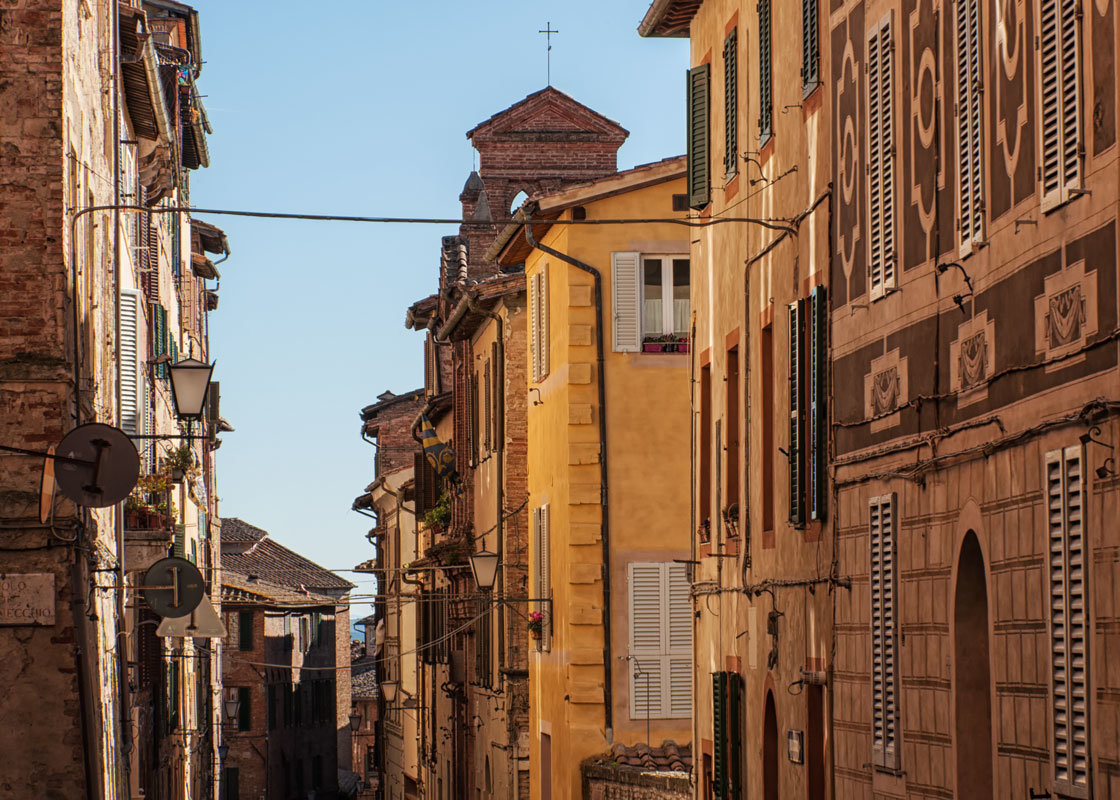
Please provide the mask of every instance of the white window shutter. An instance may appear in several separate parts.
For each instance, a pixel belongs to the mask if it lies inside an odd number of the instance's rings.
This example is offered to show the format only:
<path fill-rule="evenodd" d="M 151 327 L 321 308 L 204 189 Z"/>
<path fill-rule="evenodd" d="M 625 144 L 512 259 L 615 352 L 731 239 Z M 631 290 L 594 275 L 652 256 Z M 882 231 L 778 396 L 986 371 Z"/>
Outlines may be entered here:
<path fill-rule="evenodd" d="M 539 275 L 539 300 L 540 306 L 539 321 L 539 368 L 541 380 L 549 375 L 550 337 L 549 314 L 549 286 L 548 265 L 546 261 L 542 266 Z"/>
<path fill-rule="evenodd" d="M 121 290 L 119 302 L 120 336 L 119 343 L 120 421 L 122 430 L 129 435 L 141 435 L 144 431 L 143 406 L 144 395 L 141 385 L 143 377 L 140 346 L 140 330 L 143 318 L 141 312 L 141 296 L 137 290 Z"/>
<path fill-rule="evenodd" d="M 889 14 L 869 31 L 867 46 L 868 171 L 869 233 L 868 241 L 869 283 L 870 300 L 880 298 L 886 289 L 895 286 L 894 184 L 893 79 L 893 48 L 891 18 Z"/>
<path fill-rule="evenodd" d="M 529 283 L 529 315 L 531 370 L 531 378 L 533 382 L 538 382 L 541 377 L 539 357 L 540 353 L 540 310 L 539 305 L 540 283 L 540 273 L 530 276 Z"/>
<path fill-rule="evenodd" d="M 1075 446 L 1047 453 L 1046 459 L 1050 580 L 1052 743 L 1054 788 L 1064 796 L 1084 798 L 1089 796 L 1089 751 L 1087 626 L 1085 592 L 1084 492 L 1081 449 Z"/>
<path fill-rule="evenodd" d="M 540 509 L 540 518 L 539 525 L 540 537 L 541 593 L 539 596 L 543 598 L 552 598 L 550 532 L 550 512 L 549 505 L 545 504 Z M 550 604 L 543 604 L 543 636 L 544 646 L 546 650 L 550 649 L 553 626 L 553 610 Z"/>
<path fill-rule="evenodd" d="M 666 638 L 663 587 L 663 572 L 661 563 L 633 563 L 628 564 L 630 599 L 630 658 L 629 662 L 630 684 L 630 715 L 632 719 L 661 718 L 665 715 L 664 700 L 667 665 L 664 655 Z"/>
<path fill-rule="evenodd" d="M 1079 80 L 1080 47 L 1078 27 L 1079 3 L 1074 0 L 1040 0 L 1038 32 L 1039 65 L 1038 69 L 1041 203 L 1043 210 L 1053 208 L 1069 199 L 1069 189 L 1080 188 L 1080 113 Z"/>
<path fill-rule="evenodd" d="M 958 211 L 960 251 L 962 256 L 971 252 L 974 244 L 983 238 L 983 219 L 982 102 L 983 66 L 981 58 L 981 0 L 957 0 L 956 11 L 957 50 L 957 122 L 959 169 Z"/>
<path fill-rule="evenodd" d="M 613 319 L 612 346 L 613 352 L 639 352 L 641 348 L 641 290 L 640 257 L 637 252 L 616 252 L 611 254 L 612 262 L 612 313 Z"/>
<path fill-rule="evenodd" d="M 896 612 L 895 536 L 896 532 L 896 502 L 894 493 L 870 499 L 870 567 L 873 719 L 872 740 L 872 764 L 889 769 L 899 769 L 898 731 L 898 682 L 896 652 L 897 631 Z"/>
<path fill-rule="evenodd" d="M 671 563 L 666 565 L 668 588 L 668 643 L 669 661 L 667 718 L 690 718 L 692 711 L 692 621 L 690 589 L 686 565 Z"/>

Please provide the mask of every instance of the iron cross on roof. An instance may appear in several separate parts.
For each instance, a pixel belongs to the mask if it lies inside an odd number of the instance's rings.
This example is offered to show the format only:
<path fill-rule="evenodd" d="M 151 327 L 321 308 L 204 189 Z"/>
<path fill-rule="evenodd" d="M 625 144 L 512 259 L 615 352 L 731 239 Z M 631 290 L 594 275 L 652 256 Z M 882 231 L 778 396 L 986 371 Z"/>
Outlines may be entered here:
<path fill-rule="evenodd" d="M 537 31 L 546 35 L 547 51 L 547 85 L 551 85 L 550 67 L 551 47 L 551 34 L 560 32 L 557 30 L 551 29 L 551 23 L 546 21 L 546 29 Z"/>

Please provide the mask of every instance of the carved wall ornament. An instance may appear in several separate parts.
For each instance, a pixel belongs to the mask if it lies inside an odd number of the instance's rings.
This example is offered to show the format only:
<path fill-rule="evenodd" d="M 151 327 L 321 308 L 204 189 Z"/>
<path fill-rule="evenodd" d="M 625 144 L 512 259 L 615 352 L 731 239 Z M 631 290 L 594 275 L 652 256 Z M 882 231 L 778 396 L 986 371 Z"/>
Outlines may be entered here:
<path fill-rule="evenodd" d="M 895 349 L 871 361 L 870 370 L 865 376 L 865 414 L 871 420 L 871 433 L 887 429 L 898 424 L 900 420 L 899 410 L 908 400 L 908 359 L 899 357 L 899 350 Z"/>
<path fill-rule="evenodd" d="M 950 343 L 950 389 L 957 393 L 957 407 L 964 407 L 988 397 L 988 381 L 995 370 L 995 326 L 984 309 L 959 326 L 956 339 Z"/>
<path fill-rule="evenodd" d="M 1077 352 L 1085 346 L 1087 339 L 1097 333 L 1097 271 L 1086 272 L 1083 260 L 1045 278 L 1043 293 L 1035 298 L 1036 354 L 1043 360 L 1049 360 Z M 1084 354 L 1046 366 L 1047 371 L 1061 369 L 1083 360 Z"/>

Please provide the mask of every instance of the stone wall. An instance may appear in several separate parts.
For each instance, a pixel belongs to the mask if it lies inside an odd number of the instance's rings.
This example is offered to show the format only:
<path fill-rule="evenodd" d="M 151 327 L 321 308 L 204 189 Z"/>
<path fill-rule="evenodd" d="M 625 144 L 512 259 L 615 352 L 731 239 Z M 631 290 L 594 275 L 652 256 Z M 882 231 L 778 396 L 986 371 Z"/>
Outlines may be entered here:
<path fill-rule="evenodd" d="M 583 779 L 582 800 L 689 800 L 692 796 L 690 780 L 687 774 L 649 772 L 633 767 L 585 764 L 580 767 Z"/>

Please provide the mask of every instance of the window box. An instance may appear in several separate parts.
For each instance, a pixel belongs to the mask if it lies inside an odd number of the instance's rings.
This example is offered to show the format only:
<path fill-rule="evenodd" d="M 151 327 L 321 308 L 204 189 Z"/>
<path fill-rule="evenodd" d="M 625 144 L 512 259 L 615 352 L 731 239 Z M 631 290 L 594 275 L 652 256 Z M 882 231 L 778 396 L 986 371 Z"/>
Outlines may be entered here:
<path fill-rule="evenodd" d="M 672 334 L 656 337 L 648 337 L 643 341 L 642 352 L 651 353 L 688 353 L 690 348 L 690 342 L 683 337 Z"/>

